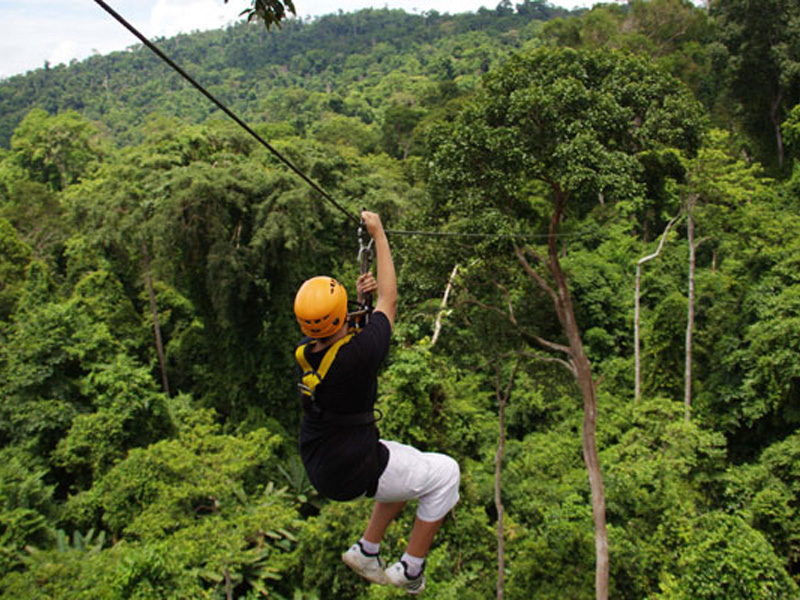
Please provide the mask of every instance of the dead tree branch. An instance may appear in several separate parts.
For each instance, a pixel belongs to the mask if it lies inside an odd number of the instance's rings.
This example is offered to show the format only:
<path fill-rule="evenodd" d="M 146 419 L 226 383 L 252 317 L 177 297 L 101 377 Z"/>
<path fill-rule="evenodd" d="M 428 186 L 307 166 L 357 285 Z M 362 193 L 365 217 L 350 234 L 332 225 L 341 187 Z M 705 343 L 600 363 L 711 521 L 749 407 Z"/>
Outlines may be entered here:
<path fill-rule="evenodd" d="M 431 341 L 431 347 L 435 346 L 438 340 L 441 331 L 443 318 L 447 311 L 447 303 L 454 284 L 455 279 L 458 273 L 459 265 L 456 263 L 450 275 L 440 306 L 435 323 L 433 335 Z"/>
<path fill-rule="evenodd" d="M 642 267 L 645 263 L 654 259 L 660 255 L 671 227 L 673 226 L 681 215 L 680 211 L 667 225 L 661 236 L 659 243 L 655 252 L 642 258 L 637 262 L 635 286 L 634 338 L 635 362 L 635 401 L 639 400 L 641 393 L 641 360 L 640 337 L 640 298 Z"/>
<path fill-rule="evenodd" d="M 525 271 L 537 284 L 542 290 L 550 296 L 555 305 L 559 305 L 559 299 L 557 294 L 542 276 L 533 268 L 525 257 L 526 250 L 519 248 L 515 248 L 515 252 L 520 263 Z"/>

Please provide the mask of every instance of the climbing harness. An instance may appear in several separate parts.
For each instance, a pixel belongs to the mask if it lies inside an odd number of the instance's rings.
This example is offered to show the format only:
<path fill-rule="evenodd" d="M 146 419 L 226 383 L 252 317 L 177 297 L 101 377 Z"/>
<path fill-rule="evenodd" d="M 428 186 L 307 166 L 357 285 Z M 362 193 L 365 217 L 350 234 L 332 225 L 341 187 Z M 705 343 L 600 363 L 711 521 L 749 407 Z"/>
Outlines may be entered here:
<path fill-rule="evenodd" d="M 316 387 L 321 383 L 331 366 L 339 350 L 342 346 L 350 341 L 355 334 L 350 333 L 332 345 L 325 353 L 318 369 L 314 370 L 305 356 L 305 350 L 313 342 L 309 342 L 298 346 L 295 352 L 295 358 L 300 365 L 303 372 L 299 386 L 302 395 L 307 396 L 310 400 L 313 406 L 316 406 L 316 396 L 315 398 Z"/>
<path fill-rule="evenodd" d="M 314 342 L 310 341 L 298 346 L 295 351 L 295 357 L 302 370 L 302 375 L 298 385 L 302 398 L 307 399 L 305 408 L 312 418 L 317 418 L 340 427 L 352 427 L 371 424 L 377 421 L 373 412 L 369 411 L 347 414 L 338 413 L 323 409 L 316 400 L 316 388 L 323 382 L 341 347 L 348 343 L 357 333 L 351 332 L 336 342 L 326 350 L 318 369 L 314 369 L 306 358 L 305 353 L 308 346 Z"/>

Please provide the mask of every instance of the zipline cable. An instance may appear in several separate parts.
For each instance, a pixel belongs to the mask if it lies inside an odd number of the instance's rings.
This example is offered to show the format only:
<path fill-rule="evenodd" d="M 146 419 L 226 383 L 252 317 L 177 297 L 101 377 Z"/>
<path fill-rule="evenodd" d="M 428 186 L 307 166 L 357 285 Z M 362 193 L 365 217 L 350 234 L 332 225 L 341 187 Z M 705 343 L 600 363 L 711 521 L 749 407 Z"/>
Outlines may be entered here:
<path fill-rule="evenodd" d="M 413 236 L 430 237 L 445 237 L 474 238 L 485 239 L 489 238 L 498 239 L 515 239 L 519 240 L 534 239 L 545 239 L 549 238 L 551 234 L 491 234 L 471 233 L 449 232 L 439 232 L 408 230 L 386 230 L 387 235 Z M 558 233 L 552 235 L 557 238 L 578 237 L 584 235 L 575 231 L 575 233 Z"/>
<path fill-rule="evenodd" d="M 252 136 L 262 145 L 324 198 L 330 202 L 347 217 L 359 226 L 361 220 L 339 204 L 335 199 L 279 152 L 251 128 L 241 119 L 194 79 L 134 27 L 102 0 L 95 0 L 95 2 L 136 37 L 166 63 L 212 102 L 235 122 Z"/>

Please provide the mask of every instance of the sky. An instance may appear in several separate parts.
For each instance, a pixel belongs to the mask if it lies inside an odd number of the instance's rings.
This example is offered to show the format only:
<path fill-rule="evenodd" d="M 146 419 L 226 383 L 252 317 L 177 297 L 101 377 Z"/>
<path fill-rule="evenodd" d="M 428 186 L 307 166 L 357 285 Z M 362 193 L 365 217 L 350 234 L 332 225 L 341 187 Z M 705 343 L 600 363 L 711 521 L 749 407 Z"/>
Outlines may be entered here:
<path fill-rule="evenodd" d="M 42 67 L 46 61 L 53 65 L 84 59 L 96 53 L 105 54 L 135 45 L 139 41 L 113 19 L 94 0 L 0 0 L 0 79 Z M 223 27 L 237 20 L 242 10 L 252 4 L 249 0 L 231 0 L 226 4 L 221 0 L 105 0 L 107 4 L 149 38 Z M 319 16 L 342 11 L 349 12 L 365 8 L 400 8 L 410 12 L 436 11 L 442 13 L 474 12 L 483 6 L 493 9 L 500 0 L 294 0 L 300 18 Z M 589 7 L 594 3 L 590 0 L 551 0 L 550 4 L 567 8 Z"/>

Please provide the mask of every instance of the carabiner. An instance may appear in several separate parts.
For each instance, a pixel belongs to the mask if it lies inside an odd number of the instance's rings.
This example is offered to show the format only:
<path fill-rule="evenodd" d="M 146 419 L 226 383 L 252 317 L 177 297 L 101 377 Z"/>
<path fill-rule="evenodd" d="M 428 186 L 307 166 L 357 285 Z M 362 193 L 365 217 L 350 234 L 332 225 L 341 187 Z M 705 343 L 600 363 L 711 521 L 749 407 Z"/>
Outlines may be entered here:
<path fill-rule="evenodd" d="M 358 229 L 358 239 L 359 247 L 358 258 L 360 269 L 360 274 L 362 275 L 368 272 L 370 269 L 373 257 L 373 251 L 374 241 L 369 235 L 369 242 L 365 244 L 364 241 L 364 234 L 366 231 L 366 226 L 364 221 L 362 220 Z"/>
<path fill-rule="evenodd" d="M 371 236 L 367 233 L 365 222 L 362 220 L 358 229 L 358 241 L 359 245 L 358 258 L 360 275 L 364 275 L 370 271 L 373 258 L 374 242 Z M 359 329 L 366 325 L 372 310 L 372 293 L 366 293 L 363 297 L 358 309 L 349 315 L 353 320 L 355 326 Z M 366 244 L 364 238 L 365 232 L 369 240 Z"/>

